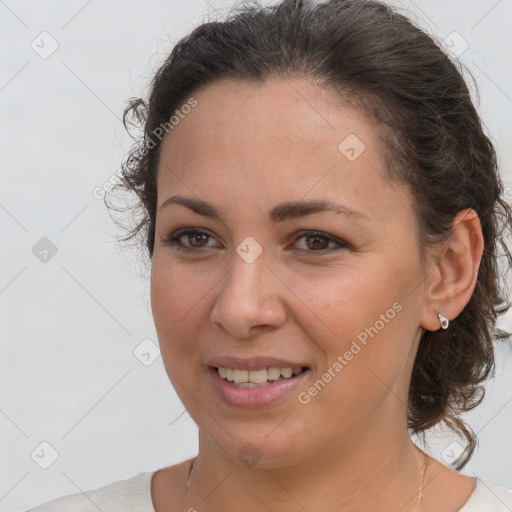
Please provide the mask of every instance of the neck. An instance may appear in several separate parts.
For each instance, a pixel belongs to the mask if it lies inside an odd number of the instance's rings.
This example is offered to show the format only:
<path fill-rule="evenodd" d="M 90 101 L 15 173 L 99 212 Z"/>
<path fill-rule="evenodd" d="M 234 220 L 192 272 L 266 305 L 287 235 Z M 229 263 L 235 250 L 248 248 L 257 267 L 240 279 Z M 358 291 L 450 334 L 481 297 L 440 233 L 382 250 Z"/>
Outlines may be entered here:
<path fill-rule="evenodd" d="M 332 446 L 314 457 L 286 467 L 266 468 L 258 464 L 250 468 L 223 455 L 209 439 L 200 432 L 200 449 L 193 468 L 184 502 L 184 510 L 206 509 L 210 512 L 226 511 L 233 503 L 244 503 L 244 511 L 294 512 L 300 508 L 317 512 L 338 511 L 350 512 L 399 510 L 403 512 L 418 512 L 425 459 L 409 438 L 407 431 L 393 433 L 381 428 L 370 436 L 365 432 Z"/>

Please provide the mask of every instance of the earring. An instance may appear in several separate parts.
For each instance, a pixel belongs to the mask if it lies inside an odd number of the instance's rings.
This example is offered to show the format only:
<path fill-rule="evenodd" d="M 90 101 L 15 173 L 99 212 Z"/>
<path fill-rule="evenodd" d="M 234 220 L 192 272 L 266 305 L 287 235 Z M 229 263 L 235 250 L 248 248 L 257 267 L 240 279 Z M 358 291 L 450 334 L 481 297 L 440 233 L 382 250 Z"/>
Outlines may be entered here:
<path fill-rule="evenodd" d="M 447 329 L 449 325 L 449 321 L 445 316 L 440 313 L 438 313 L 438 316 L 441 326 L 442 329 Z"/>

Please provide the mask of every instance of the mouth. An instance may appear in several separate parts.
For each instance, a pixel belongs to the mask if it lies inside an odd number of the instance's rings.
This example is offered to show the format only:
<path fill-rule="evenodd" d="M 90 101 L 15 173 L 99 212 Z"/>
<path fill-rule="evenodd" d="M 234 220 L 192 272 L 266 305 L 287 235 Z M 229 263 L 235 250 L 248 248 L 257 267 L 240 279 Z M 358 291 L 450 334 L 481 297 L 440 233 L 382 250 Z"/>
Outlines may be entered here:
<path fill-rule="evenodd" d="M 307 366 L 293 368 L 289 367 L 270 367 L 250 370 L 233 368 L 219 367 L 212 367 L 217 373 L 220 378 L 225 380 L 230 385 L 237 388 L 256 388 L 276 385 L 283 381 L 290 381 L 309 369 Z"/>
<path fill-rule="evenodd" d="M 207 372 L 215 395 L 226 405 L 231 407 L 251 409 L 265 407 L 271 407 L 291 401 L 293 402 L 299 389 L 303 387 L 308 380 L 312 368 L 297 365 L 281 366 L 275 365 L 281 363 L 286 365 L 286 361 L 268 360 L 259 361 L 255 360 L 242 362 L 225 360 L 225 366 L 219 366 L 223 363 L 210 363 Z"/>

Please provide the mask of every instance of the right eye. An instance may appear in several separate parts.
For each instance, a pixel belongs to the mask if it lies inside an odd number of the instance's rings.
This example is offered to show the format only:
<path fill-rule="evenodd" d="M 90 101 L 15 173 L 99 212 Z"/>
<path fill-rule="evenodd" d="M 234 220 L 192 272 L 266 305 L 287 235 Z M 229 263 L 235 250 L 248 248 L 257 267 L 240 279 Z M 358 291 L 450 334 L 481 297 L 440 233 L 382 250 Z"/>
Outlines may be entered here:
<path fill-rule="evenodd" d="M 183 228 L 173 233 L 167 237 L 161 239 L 164 245 L 170 246 L 180 251 L 195 252 L 199 249 L 206 247 L 213 247 L 207 245 L 208 239 L 214 238 L 208 232 L 195 228 Z"/>

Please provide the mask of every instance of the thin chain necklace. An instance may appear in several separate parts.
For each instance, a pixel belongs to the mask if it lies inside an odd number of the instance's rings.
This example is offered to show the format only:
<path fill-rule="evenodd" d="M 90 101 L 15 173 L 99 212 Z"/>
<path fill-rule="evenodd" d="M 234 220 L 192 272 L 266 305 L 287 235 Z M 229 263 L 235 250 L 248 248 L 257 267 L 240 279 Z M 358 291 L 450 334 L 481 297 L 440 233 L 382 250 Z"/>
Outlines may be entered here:
<path fill-rule="evenodd" d="M 423 463 L 421 480 L 421 484 L 419 492 L 418 505 L 418 511 L 421 512 L 421 506 L 423 494 L 423 492 L 425 485 L 425 477 L 427 465 L 427 460 L 428 460 L 427 456 L 424 452 L 420 450 L 422 454 L 423 459 Z"/>
<path fill-rule="evenodd" d="M 190 485 L 191 477 L 193 473 L 195 461 L 196 463 L 196 456 L 192 461 L 191 465 L 190 466 L 187 480 L 185 486 L 185 496 L 183 501 L 185 501 L 186 498 L 188 494 Z"/>
<path fill-rule="evenodd" d="M 421 477 L 421 483 L 420 488 L 418 494 L 418 512 L 421 512 L 421 507 L 423 492 L 425 485 L 425 479 L 427 464 L 427 456 L 425 452 L 421 451 L 423 460 L 422 468 L 420 473 Z M 197 456 L 192 461 L 190 466 L 187 480 L 185 486 L 185 495 L 183 501 L 183 506 L 188 494 L 192 475 L 194 470 L 194 466 Z"/>
<path fill-rule="evenodd" d="M 191 511 L 195 510 L 195 509 L 191 507 L 187 509 L 185 507 L 185 502 L 188 495 L 191 482 L 191 478 L 194 470 L 194 467 L 197 457 L 194 457 L 190 466 L 187 480 L 185 484 L 185 493 L 182 504 L 182 509 L 185 510 Z"/>

